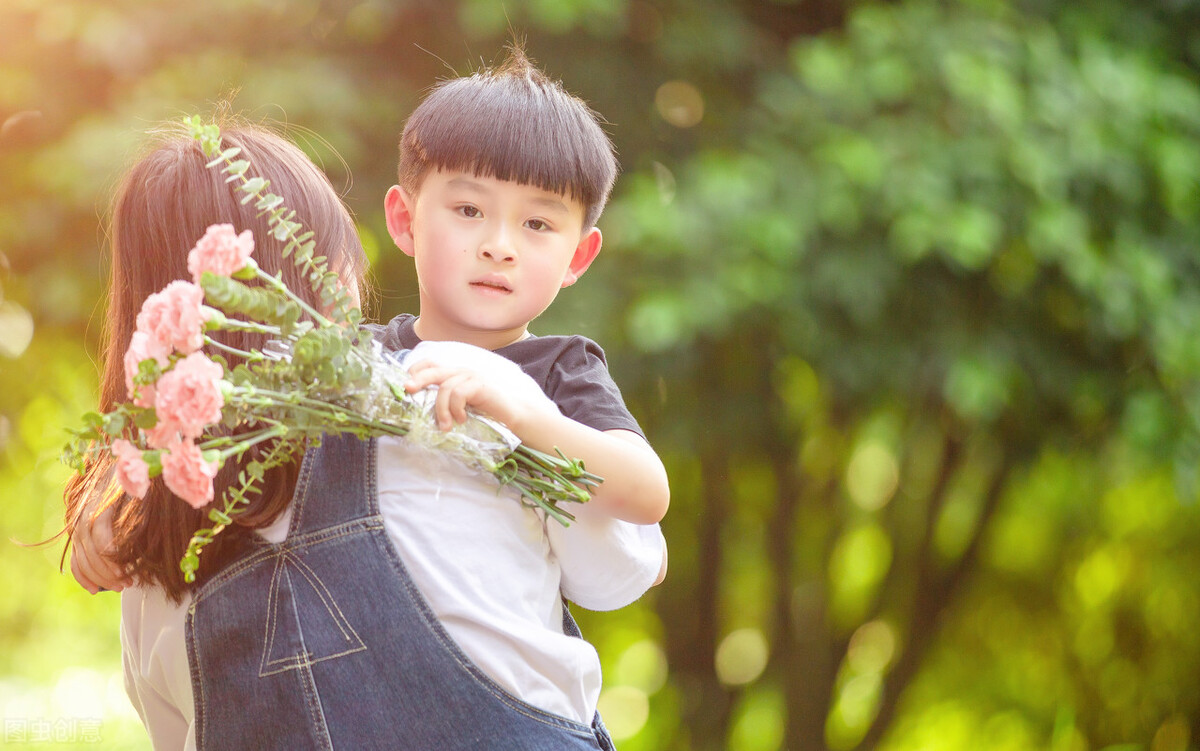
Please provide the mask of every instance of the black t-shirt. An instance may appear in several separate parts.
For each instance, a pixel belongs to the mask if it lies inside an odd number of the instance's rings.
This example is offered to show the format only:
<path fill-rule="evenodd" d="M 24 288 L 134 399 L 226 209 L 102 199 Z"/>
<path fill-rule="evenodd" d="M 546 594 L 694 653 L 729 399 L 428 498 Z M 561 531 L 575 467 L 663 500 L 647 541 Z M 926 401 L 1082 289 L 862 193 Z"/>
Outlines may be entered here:
<path fill-rule="evenodd" d="M 608 371 L 604 352 L 598 344 L 583 336 L 532 336 L 494 351 L 515 363 L 538 384 L 564 415 L 580 423 L 601 431 L 617 429 L 630 430 L 644 437 L 642 430 L 625 405 L 618 388 Z M 413 349 L 421 342 L 414 329 L 416 318 L 410 314 L 400 314 L 384 326 L 370 323 L 367 327 L 387 350 Z"/>

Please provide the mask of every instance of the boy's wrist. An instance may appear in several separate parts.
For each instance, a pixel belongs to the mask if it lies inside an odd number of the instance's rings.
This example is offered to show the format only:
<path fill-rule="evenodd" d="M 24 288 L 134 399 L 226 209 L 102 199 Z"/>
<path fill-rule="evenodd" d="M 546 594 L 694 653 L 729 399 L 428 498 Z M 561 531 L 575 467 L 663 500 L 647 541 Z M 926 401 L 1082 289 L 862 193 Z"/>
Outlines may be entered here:
<path fill-rule="evenodd" d="M 538 450 L 547 450 L 541 444 L 556 432 L 554 424 L 557 420 L 570 420 L 560 413 L 556 405 L 547 400 L 543 403 L 525 403 L 511 415 L 511 422 L 505 422 L 506 427 L 525 443 Z"/>

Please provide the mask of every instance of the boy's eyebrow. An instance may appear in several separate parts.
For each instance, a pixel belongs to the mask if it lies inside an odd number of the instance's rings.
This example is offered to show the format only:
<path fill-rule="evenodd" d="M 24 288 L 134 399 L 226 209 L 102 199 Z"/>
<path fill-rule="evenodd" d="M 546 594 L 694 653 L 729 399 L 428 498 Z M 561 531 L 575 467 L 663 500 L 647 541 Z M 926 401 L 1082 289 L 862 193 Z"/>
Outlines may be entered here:
<path fill-rule="evenodd" d="M 545 209 L 569 214 L 570 210 L 566 203 L 558 198 L 547 195 L 529 199 L 530 203 Z M 490 192 L 487 186 L 481 183 L 464 176 L 459 176 L 448 180 L 447 185 L 454 188 L 464 188 L 483 193 Z"/>
<path fill-rule="evenodd" d="M 564 213 L 570 213 L 568 206 L 560 199 L 548 197 L 539 197 L 530 200 L 533 204 L 547 209 Z"/>

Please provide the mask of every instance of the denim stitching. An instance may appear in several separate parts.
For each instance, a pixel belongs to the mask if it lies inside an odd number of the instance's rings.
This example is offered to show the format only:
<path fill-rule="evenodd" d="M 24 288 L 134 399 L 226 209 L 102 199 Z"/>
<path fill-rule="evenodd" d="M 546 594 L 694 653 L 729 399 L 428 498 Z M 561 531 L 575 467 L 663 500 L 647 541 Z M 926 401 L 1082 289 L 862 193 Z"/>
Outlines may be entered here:
<path fill-rule="evenodd" d="M 478 684 L 486 691 L 511 709 L 535 721 L 594 739 L 594 732 L 591 727 L 569 718 L 551 713 L 536 707 L 515 696 L 497 683 L 472 661 L 461 649 L 434 614 L 410 576 L 405 575 L 403 585 L 413 599 L 420 615 L 455 662 Z"/>
<path fill-rule="evenodd" d="M 301 463 L 301 468 L 298 474 L 296 488 L 293 495 L 292 510 L 293 515 L 289 525 L 287 536 L 290 537 L 293 532 L 301 529 L 303 512 L 310 487 L 313 470 L 312 466 L 316 460 L 315 450 L 306 450 Z"/>
<path fill-rule="evenodd" d="M 198 749 L 202 749 L 204 732 L 207 716 L 207 703 L 204 691 L 205 684 L 203 668 L 199 656 L 199 646 L 195 637 L 195 601 L 189 605 L 186 623 L 186 631 L 189 644 L 189 665 L 192 676 L 192 683 L 194 691 L 198 686 L 198 695 L 194 697 L 196 734 L 196 744 Z"/>
<path fill-rule="evenodd" d="M 325 584 L 312 568 L 286 549 L 279 554 L 268 597 L 267 632 L 265 636 L 259 674 L 263 677 L 364 651 L 368 648 L 351 624 Z M 288 575 L 288 584 L 292 585 L 292 578 L 286 570 L 285 563 L 292 564 L 317 594 L 330 617 L 335 623 L 346 640 L 354 643 L 351 647 L 339 652 L 316 657 L 306 650 L 302 654 L 269 660 L 273 645 L 278 609 L 278 589 L 281 572 Z M 293 597 L 293 613 L 298 605 Z M 301 628 L 297 616 L 297 629 Z"/>
<path fill-rule="evenodd" d="M 336 602 L 327 586 L 315 571 L 295 555 L 286 552 L 282 555 L 298 569 L 317 593 L 331 618 L 336 622 L 344 637 L 348 640 L 352 638 L 362 644 L 362 640 L 350 624 L 344 613 Z"/>
<path fill-rule="evenodd" d="M 277 618 L 278 583 L 282 567 L 282 556 L 276 558 L 276 563 L 268 590 L 267 613 L 265 623 L 266 632 L 264 636 L 264 641 L 259 673 L 260 678 L 264 675 L 270 652 L 274 641 L 275 625 Z"/>
<path fill-rule="evenodd" d="M 351 452 L 366 449 L 362 492 L 366 493 L 368 516 L 353 519 L 334 526 L 310 532 L 301 532 L 305 502 L 315 500 L 312 494 L 328 492 L 327 483 L 314 485 L 316 459 L 311 451 L 306 454 L 298 479 L 292 520 L 286 540 L 279 545 L 260 542 L 261 549 L 254 551 L 219 574 L 193 595 L 193 611 L 197 600 L 217 591 L 248 570 L 275 558 L 276 571 L 272 578 L 272 590 L 276 587 L 275 577 L 282 573 L 292 579 L 289 572 L 284 570 L 286 559 L 299 564 L 296 553 L 327 543 L 336 544 L 345 538 L 362 535 L 381 546 L 392 568 L 400 573 L 398 587 L 415 605 L 417 614 L 458 667 L 488 694 L 519 715 L 540 724 L 596 744 L 595 728 L 539 709 L 525 703 L 497 684 L 462 653 L 429 608 L 423 596 L 409 577 L 392 544 L 378 511 L 375 439 L 352 446 Z M 310 711 L 324 732 L 323 741 L 328 744 L 330 739 L 311 670 L 313 663 L 365 650 L 364 646 L 315 660 L 305 647 L 302 654 L 287 659 L 267 662 L 269 651 L 265 651 L 260 669 L 261 675 L 271 675 L 291 669 L 304 669 L 301 679 Z M 278 620 L 275 603 L 270 607 L 264 637 L 264 650 L 272 644 Z M 314 576 L 324 593 L 310 579 L 309 583 L 322 599 L 330 616 L 335 617 L 323 595 L 329 590 L 314 572 Z M 204 695 L 201 679 L 200 703 L 197 708 L 198 732 L 202 729 Z M 308 578 L 304 570 L 312 567 L 302 564 L 295 569 Z M 337 602 L 332 607 L 345 618 Z M 270 670 L 266 668 L 283 663 L 281 667 Z M 299 606 L 293 597 L 293 610 Z M 188 636 L 195 642 L 194 630 Z M 203 671 L 197 667 L 197 673 L 203 678 Z M 347 621 L 346 626 L 358 637 Z"/>
<path fill-rule="evenodd" d="M 320 734 L 319 740 L 322 741 L 322 748 L 332 751 L 332 741 L 320 702 L 319 693 L 316 688 L 315 681 L 310 668 L 310 663 L 305 663 L 300 673 L 302 677 L 301 683 L 305 696 L 305 702 L 312 717 L 314 731 Z M 296 598 L 292 598 L 292 616 L 296 625 L 299 637 L 302 654 L 309 655 L 305 644 L 303 631 L 297 610 Z M 289 588 L 294 589 L 289 575 L 288 582 Z M 283 575 L 287 575 L 286 569 Z"/>
<path fill-rule="evenodd" d="M 364 452 L 364 460 L 365 473 L 363 478 L 364 490 L 366 497 L 368 514 L 372 517 L 378 517 L 382 519 L 378 501 L 377 484 L 377 438 L 371 437 L 368 442 Z"/>
<path fill-rule="evenodd" d="M 382 518 L 363 517 L 332 527 L 299 535 L 293 540 L 277 544 L 262 543 L 261 549 L 229 565 L 192 595 L 193 602 L 199 601 L 214 593 L 230 581 L 248 570 L 285 551 L 303 550 L 350 535 L 369 533 L 384 529 Z"/>

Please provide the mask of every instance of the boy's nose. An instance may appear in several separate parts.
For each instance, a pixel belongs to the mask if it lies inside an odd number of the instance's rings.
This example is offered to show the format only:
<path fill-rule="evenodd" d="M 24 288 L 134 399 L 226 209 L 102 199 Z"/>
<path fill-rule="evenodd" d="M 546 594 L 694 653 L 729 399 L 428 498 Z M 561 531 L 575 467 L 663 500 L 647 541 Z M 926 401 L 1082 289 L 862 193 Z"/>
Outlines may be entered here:
<path fill-rule="evenodd" d="M 507 263 L 514 261 L 517 256 L 508 232 L 501 229 L 493 233 L 484 240 L 480 247 L 480 255 L 494 262 Z"/>
<path fill-rule="evenodd" d="M 510 251 L 499 248 L 495 246 L 485 246 L 481 248 L 481 255 L 490 260 L 497 262 L 512 262 L 515 258 L 515 254 Z"/>

